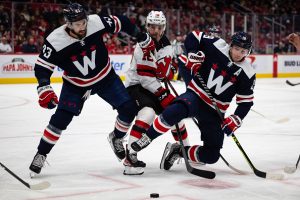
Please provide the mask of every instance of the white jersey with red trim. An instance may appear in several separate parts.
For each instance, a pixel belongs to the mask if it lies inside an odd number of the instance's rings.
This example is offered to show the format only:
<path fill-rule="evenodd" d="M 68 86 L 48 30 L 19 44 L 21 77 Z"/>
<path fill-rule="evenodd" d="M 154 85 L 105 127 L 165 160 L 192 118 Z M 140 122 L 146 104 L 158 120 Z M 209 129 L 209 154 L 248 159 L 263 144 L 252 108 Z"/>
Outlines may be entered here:
<path fill-rule="evenodd" d="M 233 62 L 230 57 L 229 53 L 230 45 L 226 43 L 223 39 L 215 38 L 204 34 L 203 32 L 194 31 L 188 35 L 185 41 L 185 46 L 187 53 L 194 52 L 203 51 L 205 55 L 205 59 L 201 66 L 199 72 L 202 78 L 209 89 L 221 112 L 225 113 L 231 102 L 234 96 L 236 96 L 236 102 L 238 106 L 235 114 L 239 115 L 243 120 L 253 103 L 254 96 L 253 91 L 255 83 L 255 72 L 250 62 L 246 59 L 240 62 Z M 204 88 L 198 78 L 195 76 L 188 85 L 188 89 L 194 92 L 206 103 L 213 108 L 214 107 Z M 184 54 L 178 58 L 184 63 L 186 62 L 187 58 Z"/>
<path fill-rule="evenodd" d="M 121 30 L 127 32 L 131 32 L 135 26 L 131 24 L 127 17 L 121 16 L 112 16 L 95 14 L 88 16 L 87 27 L 87 32 L 85 37 L 81 39 L 77 39 L 70 36 L 68 32 L 69 30 L 66 24 L 54 30 L 46 39 L 41 52 L 35 64 L 35 74 L 40 83 L 42 79 L 50 82 L 50 77 L 53 71 L 56 66 L 64 70 L 63 79 L 73 85 L 79 87 L 89 88 L 98 83 L 111 73 L 115 73 L 113 71 L 105 44 L 101 36 L 106 33 L 117 33 Z"/>
<path fill-rule="evenodd" d="M 129 70 L 126 72 L 125 85 L 127 87 L 134 85 L 140 84 L 144 88 L 148 90 L 154 94 L 161 85 L 160 81 L 156 77 L 156 70 L 158 65 L 163 65 L 163 67 L 167 67 L 171 64 L 173 52 L 172 51 L 172 47 L 169 41 L 166 36 L 163 36 L 159 43 L 156 43 L 156 51 L 151 54 L 144 54 L 141 48 L 138 44 L 136 45 L 130 66 Z"/>

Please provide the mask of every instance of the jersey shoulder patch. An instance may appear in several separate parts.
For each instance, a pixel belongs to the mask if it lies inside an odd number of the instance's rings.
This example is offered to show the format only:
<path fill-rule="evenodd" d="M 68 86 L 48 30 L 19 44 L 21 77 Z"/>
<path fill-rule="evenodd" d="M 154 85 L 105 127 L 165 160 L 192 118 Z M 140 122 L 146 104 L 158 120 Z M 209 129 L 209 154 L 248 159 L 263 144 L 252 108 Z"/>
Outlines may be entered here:
<path fill-rule="evenodd" d="M 256 73 L 253 67 L 249 61 L 245 59 L 243 62 L 237 64 L 237 63 L 234 64 L 242 68 L 244 72 L 250 80 Z"/>

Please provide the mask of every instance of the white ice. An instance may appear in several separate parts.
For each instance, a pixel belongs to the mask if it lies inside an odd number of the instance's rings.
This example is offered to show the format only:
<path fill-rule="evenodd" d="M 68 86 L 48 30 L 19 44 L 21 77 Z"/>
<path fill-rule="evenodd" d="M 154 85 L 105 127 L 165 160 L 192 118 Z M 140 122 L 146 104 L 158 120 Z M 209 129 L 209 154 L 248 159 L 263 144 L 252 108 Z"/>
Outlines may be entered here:
<path fill-rule="evenodd" d="M 283 170 L 285 166 L 294 166 L 300 153 L 300 86 L 290 86 L 285 83 L 285 79 L 258 79 L 255 90 L 255 104 L 236 134 L 242 146 L 257 169 L 273 173 L 277 173 L 286 175 L 284 180 L 268 180 L 255 176 L 231 137 L 225 137 L 222 154 L 230 164 L 239 169 L 250 172 L 246 175 L 240 175 L 229 169 L 221 159 L 215 164 L 206 166 L 201 168 L 216 171 L 216 179 L 209 180 L 192 175 L 186 171 L 184 163 L 177 164 L 169 171 L 159 170 L 159 164 L 166 142 L 173 142 L 170 132 L 161 136 L 138 154 L 139 158 L 148 164 L 144 174 L 140 176 L 123 176 L 123 164 L 118 161 L 113 153 L 107 140 L 108 133 L 112 131 L 114 125 L 116 114 L 108 104 L 95 95 L 88 99 L 80 116 L 75 117 L 47 158 L 49 165 L 43 168 L 41 176 L 34 179 L 29 178 L 29 167 L 44 129 L 54 111 L 40 108 L 37 102 L 36 84 L 0 85 L 0 162 L 26 181 L 33 184 L 49 180 L 51 187 L 42 191 L 34 191 L 28 189 L 3 169 L 0 167 L 0 200 L 38 200 L 65 199 L 69 200 L 96 199 L 142 200 L 149 199 L 150 193 L 160 193 L 160 199 L 196 200 L 230 200 L 234 199 L 245 200 L 300 200 L 300 168 L 293 174 L 285 174 Z M 191 144 L 201 144 L 199 131 L 190 119 L 186 121 Z M 184 84 L 177 81 L 174 85 L 179 92 L 184 92 Z M 53 84 L 55 91 L 59 94 L 61 84 Z M 293 82 L 300 82 L 300 78 L 288 78 Z M 228 112 L 233 112 L 235 105 L 233 104 Z M 287 117 L 289 121 L 284 121 Z"/>

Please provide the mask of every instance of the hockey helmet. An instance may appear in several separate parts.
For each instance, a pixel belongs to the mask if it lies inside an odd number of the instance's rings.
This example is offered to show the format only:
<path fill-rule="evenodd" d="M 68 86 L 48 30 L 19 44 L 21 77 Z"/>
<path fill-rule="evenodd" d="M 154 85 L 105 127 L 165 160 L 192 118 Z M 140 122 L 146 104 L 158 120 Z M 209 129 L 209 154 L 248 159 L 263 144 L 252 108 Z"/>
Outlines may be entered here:
<path fill-rule="evenodd" d="M 219 37 L 220 37 L 221 31 L 220 26 L 212 25 L 214 26 L 209 27 L 208 29 L 208 33 L 210 36 Z"/>
<path fill-rule="evenodd" d="M 153 10 L 147 15 L 146 20 L 146 26 L 147 28 L 149 24 L 160 25 L 164 26 L 163 27 L 163 31 L 165 31 L 166 25 L 166 18 L 163 12 L 161 11 L 155 11 Z"/>
<path fill-rule="evenodd" d="M 67 22 L 73 22 L 78 21 L 83 19 L 87 19 L 87 14 L 85 10 L 82 5 L 81 5 L 77 3 L 70 3 L 67 7 L 63 9 L 63 14 L 66 21 Z"/>
<path fill-rule="evenodd" d="M 235 45 L 245 49 L 248 49 L 250 51 L 252 47 L 252 43 L 251 36 L 247 33 L 240 31 L 241 32 L 236 32 L 233 36 L 232 34 L 231 41 L 231 45 Z"/>

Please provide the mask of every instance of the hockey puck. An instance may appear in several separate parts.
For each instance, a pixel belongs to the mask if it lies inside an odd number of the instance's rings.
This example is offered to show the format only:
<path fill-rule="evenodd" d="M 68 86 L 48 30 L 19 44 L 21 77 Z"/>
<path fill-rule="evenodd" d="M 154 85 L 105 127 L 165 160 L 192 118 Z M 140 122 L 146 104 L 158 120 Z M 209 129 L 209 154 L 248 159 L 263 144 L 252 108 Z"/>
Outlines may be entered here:
<path fill-rule="evenodd" d="M 150 198 L 159 198 L 159 194 L 157 193 L 151 193 L 150 196 Z"/>

